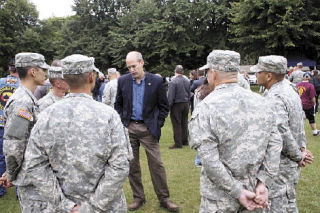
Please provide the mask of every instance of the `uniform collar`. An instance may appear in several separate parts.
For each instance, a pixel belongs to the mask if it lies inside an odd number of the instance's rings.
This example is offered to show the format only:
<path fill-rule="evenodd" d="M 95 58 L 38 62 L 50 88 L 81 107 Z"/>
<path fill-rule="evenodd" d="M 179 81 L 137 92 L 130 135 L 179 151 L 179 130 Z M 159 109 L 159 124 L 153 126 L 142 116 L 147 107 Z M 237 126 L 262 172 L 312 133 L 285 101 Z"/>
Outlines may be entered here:
<path fill-rule="evenodd" d="M 59 97 L 55 95 L 54 94 L 52 90 L 49 90 L 51 91 L 47 94 L 49 95 L 55 100 L 59 100 L 63 98 L 64 97 Z"/>
<path fill-rule="evenodd" d="M 234 83 L 228 83 L 220 84 L 217 86 L 216 86 L 214 90 L 217 90 L 225 88 L 234 87 L 238 85 L 238 83 L 236 82 Z"/>
<path fill-rule="evenodd" d="M 34 103 L 38 102 L 37 101 L 37 99 L 34 95 L 29 89 L 22 85 L 20 85 L 19 88 L 20 88 L 24 91 L 30 96 Z"/>
<path fill-rule="evenodd" d="M 268 90 L 270 91 L 277 88 L 278 87 L 282 84 L 283 84 L 284 80 L 280 80 L 282 81 L 279 81 L 272 85 L 270 89 Z"/>
<path fill-rule="evenodd" d="M 82 97 L 90 99 L 93 99 L 92 96 L 89 95 L 85 93 L 70 93 L 68 94 L 64 97 L 69 98 L 78 97 Z"/>

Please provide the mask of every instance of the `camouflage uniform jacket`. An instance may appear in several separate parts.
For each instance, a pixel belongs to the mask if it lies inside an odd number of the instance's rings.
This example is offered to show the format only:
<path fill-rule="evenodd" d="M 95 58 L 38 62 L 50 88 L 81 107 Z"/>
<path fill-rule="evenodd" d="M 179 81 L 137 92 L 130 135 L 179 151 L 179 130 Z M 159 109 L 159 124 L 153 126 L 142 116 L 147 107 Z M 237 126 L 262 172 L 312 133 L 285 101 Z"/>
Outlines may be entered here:
<path fill-rule="evenodd" d="M 26 183 L 35 187 L 41 199 L 45 199 L 51 202 L 55 209 L 51 212 L 70 212 L 75 204 L 81 204 L 80 212 L 100 213 L 105 212 L 126 212 L 126 206 L 125 197 L 123 193 L 123 185 L 129 173 L 129 159 L 132 159 L 132 152 L 127 131 L 124 129 L 119 116 L 117 112 L 111 108 L 101 103 L 94 101 L 91 96 L 81 93 L 72 93 L 67 95 L 64 99 L 52 105 L 40 113 L 38 122 L 32 131 L 25 155 L 25 161 L 23 168 L 27 174 L 24 178 Z"/>
<path fill-rule="evenodd" d="M 62 99 L 62 97 L 55 96 L 51 90 L 49 93 L 38 101 L 38 103 L 40 111 L 41 112 L 45 109 L 50 106 L 54 103 Z"/>
<path fill-rule="evenodd" d="M 304 72 L 301 70 L 297 70 L 293 72 L 292 72 L 289 77 L 289 81 L 290 81 L 294 84 L 300 83 L 303 79 Z"/>
<path fill-rule="evenodd" d="M 264 97 L 271 98 L 275 101 L 279 100 L 277 106 L 281 105 L 282 109 L 286 109 L 286 117 L 282 118 L 286 120 L 286 123 L 289 127 L 292 135 L 295 140 L 300 148 L 306 148 L 306 139 L 304 127 L 304 112 L 302 108 L 302 104 L 296 86 L 286 80 L 283 80 L 273 85 L 270 89 L 265 91 L 263 95 Z"/>
<path fill-rule="evenodd" d="M 269 187 L 272 182 L 273 178 L 277 175 L 280 158 L 280 152 L 282 148 L 282 144 L 280 135 L 275 125 L 274 115 L 268 103 L 259 95 L 240 87 L 237 83 L 218 85 L 197 107 L 194 111 L 189 126 L 190 147 L 197 149 L 200 159 L 203 165 L 200 178 L 200 187 L 201 195 L 212 200 L 218 200 L 222 197 L 226 196 L 230 196 L 234 198 L 239 198 L 241 191 L 245 189 L 252 191 L 255 187 L 258 179 Z"/>
<path fill-rule="evenodd" d="M 274 108 L 276 115 L 278 129 L 281 135 L 283 143 L 283 149 L 281 153 L 280 168 L 280 176 L 276 180 L 274 185 L 270 188 L 269 193 L 269 197 L 277 197 L 285 194 L 288 188 L 287 184 L 291 174 L 295 174 L 295 172 L 298 166 L 298 162 L 302 159 L 302 154 L 299 148 L 306 147 L 306 141 L 304 127 L 304 118 L 303 120 L 304 113 L 302 109 L 301 101 L 299 96 L 296 92 L 294 85 L 285 80 L 273 84 L 270 89 L 265 91 L 264 96 L 273 102 Z"/>
<path fill-rule="evenodd" d="M 102 104 L 103 103 L 114 108 L 114 105 L 117 93 L 118 81 L 119 80 L 115 79 L 107 83 L 103 92 L 102 100 Z"/>
<path fill-rule="evenodd" d="M 239 86 L 240 86 L 246 89 L 250 90 L 250 85 L 244 76 L 245 75 L 243 75 L 239 73 L 238 74 L 238 82 Z"/>
<path fill-rule="evenodd" d="M 14 181 L 19 173 L 23 160 L 26 147 L 30 134 L 31 130 L 35 124 L 39 110 L 37 104 L 36 105 L 37 100 L 29 89 L 22 85 L 21 85 L 10 98 L 6 105 L 4 109 L 5 129 L 3 150 L 5 155 L 7 167 L 7 175 L 10 181 Z M 15 185 L 21 185 L 22 183 L 18 182 L 14 182 Z"/>

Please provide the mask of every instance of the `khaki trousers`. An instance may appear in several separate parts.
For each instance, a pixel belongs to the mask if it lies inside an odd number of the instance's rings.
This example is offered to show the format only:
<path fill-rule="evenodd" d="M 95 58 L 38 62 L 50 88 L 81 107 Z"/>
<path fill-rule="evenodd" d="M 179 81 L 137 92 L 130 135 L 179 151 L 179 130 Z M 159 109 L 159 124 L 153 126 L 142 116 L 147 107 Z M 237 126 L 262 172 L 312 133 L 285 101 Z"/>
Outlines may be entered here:
<path fill-rule="evenodd" d="M 167 184 L 166 175 L 165 169 L 161 160 L 160 152 L 160 148 L 159 141 L 155 139 L 144 123 L 138 123 L 131 121 L 128 127 L 130 141 L 132 148 L 134 158 L 130 162 L 130 167 L 129 180 L 130 184 L 133 194 L 134 199 L 139 199 L 145 201 L 145 196 L 141 176 L 141 171 L 139 159 L 139 150 L 140 144 L 144 147 L 147 157 L 149 169 L 155 193 L 160 201 L 164 201 L 169 199 L 169 192 Z"/>

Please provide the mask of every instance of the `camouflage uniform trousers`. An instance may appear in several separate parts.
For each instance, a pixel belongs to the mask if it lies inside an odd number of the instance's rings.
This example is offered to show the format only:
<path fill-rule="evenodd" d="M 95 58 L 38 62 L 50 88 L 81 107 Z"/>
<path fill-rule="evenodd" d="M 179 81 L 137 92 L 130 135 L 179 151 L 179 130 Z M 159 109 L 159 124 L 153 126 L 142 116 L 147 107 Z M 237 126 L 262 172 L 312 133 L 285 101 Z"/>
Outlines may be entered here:
<path fill-rule="evenodd" d="M 269 209 L 264 209 L 266 210 L 262 213 L 287 213 L 286 208 L 288 204 L 288 197 L 285 193 L 283 196 L 281 196 L 273 198 L 269 198 L 269 202 L 268 200 L 269 205 Z"/>
<path fill-rule="evenodd" d="M 212 200 L 205 197 L 202 197 L 200 206 L 200 210 L 199 213 L 247 213 L 251 212 L 256 213 L 262 213 L 264 209 L 257 209 L 253 211 L 248 211 L 245 207 L 241 206 L 237 199 L 230 197 L 224 196 L 226 197 L 222 197 L 218 200 Z"/>
<path fill-rule="evenodd" d="M 297 207 L 296 196 L 296 190 L 298 182 L 300 171 L 300 167 L 295 167 L 285 171 L 288 175 L 287 174 L 286 193 L 282 195 L 284 196 L 278 196 L 273 198 L 269 198 L 269 202 L 270 210 L 264 212 L 273 213 L 297 213 L 299 212 Z"/>
<path fill-rule="evenodd" d="M 124 213 L 128 210 L 127 209 L 126 199 L 123 190 L 122 192 L 119 196 L 119 197 L 114 200 L 110 205 L 106 211 L 95 211 L 93 212 L 91 208 L 80 208 L 79 213 L 88 213 L 86 212 L 95 213 Z"/>
<path fill-rule="evenodd" d="M 40 197 L 39 198 L 39 193 L 37 192 L 33 186 L 19 186 L 18 189 L 18 196 L 22 213 L 35 213 L 39 212 L 44 213 L 53 213 L 55 212 L 55 208 L 48 202 L 44 199 Z"/>
<path fill-rule="evenodd" d="M 19 186 L 18 189 L 18 196 L 22 213 L 55 213 L 60 212 L 55 208 L 57 207 L 51 204 L 51 203 L 46 201 L 46 199 L 39 197 L 39 192 L 32 186 Z M 113 201 L 113 202 L 107 210 L 102 212 L 100 211 L 96 211 L 92 212 L 92 209 L 82 208 L 81 208 L 79 212 L 82 213 L 125 213 L 127 210 L 126 200 L 123 190 L 122 192 L 118 198 Z"/>
<path fill-rule="evenodd" d="M 294 169 L 294 173 L 289 180 L 289 182 L 287 188 L 288 204 L 286 210 L 289 213 L 297 213 L 299 212 L 297 207 L 296 194 L 296 190 L 298 183 L 299 178 L 301 169 L 300 167 L 295 167 L 297 168 L 291 168 Z"/>

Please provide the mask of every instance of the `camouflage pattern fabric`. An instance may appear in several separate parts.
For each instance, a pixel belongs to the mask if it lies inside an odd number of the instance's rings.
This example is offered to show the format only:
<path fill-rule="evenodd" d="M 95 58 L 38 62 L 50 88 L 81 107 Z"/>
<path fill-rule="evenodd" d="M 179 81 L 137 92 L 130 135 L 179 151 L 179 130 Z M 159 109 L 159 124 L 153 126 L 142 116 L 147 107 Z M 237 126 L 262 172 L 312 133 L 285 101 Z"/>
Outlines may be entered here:
<path fill-rule="evenodd" d="M 68 56 L 61 60 L 62 64 L 62 70 L 64 75 L 67 74 L 78 74 L 95 71 L 99 73 L 101 73 L 98 68 L 95 67 L 94 62 L 96 60 L 92 57 L 88 57 L 83 55 L 78 54 L 74 54 L 69 56 Z"/>
<path fill-rule="evenodd" d="M 274 184 L 269 189 L 269 196 L 274 202 L 279 203 L 278 199 L 282 199 L 283 196 L 287 196 L 288 203 L 293 203 L 290 208 L 296 208 L 296 188 L 298 181 L 300 170 L 297 163 L 303 158 L 300 150 L 302 147 L 306 148 L 306 140 L 304 128 L 304 115 L 301 102 L 299 96 L 293 88 L 291 83 L 286 80 L 284 80 L 274 84 L 270 89 L 265 91 L 264 96 L 270 100 L 272 100 L 275 108 L 277 123 L 283 142 L 283 149 L 281 153 L 281 157 L 279 169 L 280 169 L 280 173 Z M 278 209 L 273 212 L 283 211 L 282 209 Z"/>
<path fill-rule="evenodd" d="M 62 79 L 63 79 L 62 67 L 51 66 L 48 70 L 48 78 L 51 79 L 57 78 Z"/>
<path fill-rule="evenodd" d="M 49 107 L 40 113 L 38 121 L 32 131 L 25 155 L 25 162 L 22 169 L 26 171 L 26 175 L 22 177 L 28 185 L 26 188 L 23 187 L 24 192 L 21 197 L 28 195 L 28 200 L 20 202 L 28 205 L 39 206 L 38 201 L 44 200 L 49 201 L 48 207 L 44 212 L 70 212 L 75 204 L 81 205 L 80 212 L 100 213 L 105 212 L 126 212 L 126 203 L 123 191 L 123 185 L 129 173 L 129 160 L 132 159 L 132 152 L 127 131 L 123 126 L 119 116 L 115 110 L 101 103 L 94 101 L 90 95 L 82 93 L 70 93 L 62 100 Z M 34 191 L 38 192 L 33 194 Z"/>
<path fill-rule="evenodd" d="M 238 74 L 238 82 L 239 86 L 240 86 L 246 89 L 250 90 L 250 85 L 243 75 L 239 73 Z"/>
<path fill-rule="evenodd" d="M 240 62 L 240 54 L 234 51 L 226 50 L 214 50 L 208 55 L 207 60 L 207 64 L 204 66 L 200 68 L 203 69 L 215 69 L 216 71 L 229 72 L 239 72 L 240 70 L 240 66 L 239 68 Z"/>
<path fill-rule="evenodd" d="M 38 101 L 39 109 L 41 113 L 42 111 L 56 102 L 63 99 L 63 97 L 59 97 L 54 95 L 52 91 L 49 92 L 49 93 Z"/>
<path fill-rule="evenodd" d="M 239 202 L 230 197 L 221 197 L 221 199 L 217 200 L 211 200 L 204 197 L 202 197 L 201 200 L 200 209 L 199 213 L 235 213 L 233 212 L 242 213 L 259 213 L 264 212 L 264 209 L 257 209 L 253 211 L 249 211 L 245 209 L 246 208 L 240 206 Z"/>
<path fill-rule="evenodd" d="M 114 108 L 114 105 L 116 97 L 117 91 L 118 81 L 119 80 L 115 79 L 107 83 L 104 89 L 102 97 L 102 103 L 103 103 Z"/>
<path fill-rule="evenodd" d="M 258 64 L 251 67 L 250 70 L 254 72 L 262 72 L 262 71 L 275 73 L 278 74 L 286 74 L 287 66 L 287 60 L 285 57 L 276 55 L 270 55 L 268 56 L 263 56 L 259 57 L 258 62 Z"/>
<path fill-rule="evenodd" d="M 39 112 L 38 106 L 36 103 L 37 100 L 34 96 L 31 91 L 22 85 L 21 85 L 10 98 L 5 107 L 4 110 L 5 128 L 3 149 L 6 160 L 7 169 L 6 173 L 9 180 L 14 181 L 13 183 L 16 185 L 20 185 L 23 183 L 15 182 L 17 176 L 19 172 L 24 158 L 24 154 L 31 130 L 37 120 L 37 116 Z"/>
<path fill-rule="evenodd" d="M 296 84 L 300 83 L 303 79 L 304 72 L 300 70 L 295 70 L 297 71 L 292 72 L 289 77 L 289 82 L 290 80 L 293 84 L 297 85 Z"/>
<path fill-rule="evenodd" d="M 278 172 L 282 143 L 280 135 L 277 129 L 271 105 L 261 96 L 248 90 L 239 87 L 237 83 L 231 83 L 229 84 L 220 84 L 200 103 L 194 111 L 189 124 L 189 130 L 190 144 L 191 148 L 197 149 L 202 165 L 202 169 L 200 179 L 200 191 L 203 198 L 215 201 L 232 198 L 235 204 L 243 188 L 253 192 L 258 180 L 270 186 Z M 211 212 L 210 209 L 201 206 L 200 212 Z"/>
<path fill-rule="evenodd" d="M 33 53 L 26 52 L 22 53 L 19 53 L 15 55 L 15 66 L 16 68 L 23 67 L 39 67 L 43 69 L 48 69 L 50 66 L 47 64 L 46 64 L 44 56 L 40 54 L 36 53 Z"/>

